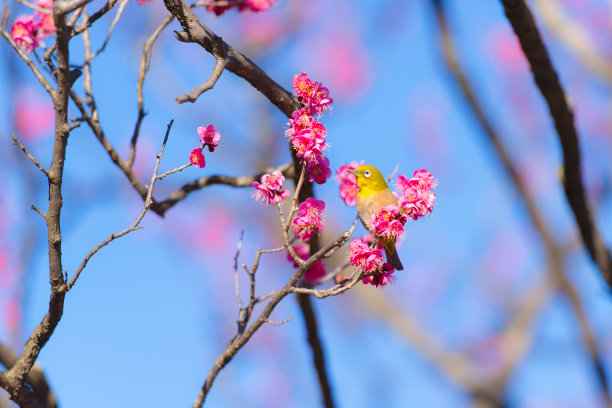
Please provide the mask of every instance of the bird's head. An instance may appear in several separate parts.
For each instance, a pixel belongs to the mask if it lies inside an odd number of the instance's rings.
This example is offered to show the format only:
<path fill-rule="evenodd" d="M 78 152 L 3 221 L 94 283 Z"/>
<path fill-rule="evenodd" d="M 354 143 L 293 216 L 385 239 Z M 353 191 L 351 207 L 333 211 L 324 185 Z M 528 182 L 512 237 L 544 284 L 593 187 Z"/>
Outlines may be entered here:
<path fill-rule="evenodd" d="M 379 191 L 383 190 L 388 189 L 387 185 L 384 178 L 378 169 L 373 166 L 369 165 L 363 165 L 353 170 L 347 170 L 356 176 L 359 192 L 362 193 L 369 191 Z"/>

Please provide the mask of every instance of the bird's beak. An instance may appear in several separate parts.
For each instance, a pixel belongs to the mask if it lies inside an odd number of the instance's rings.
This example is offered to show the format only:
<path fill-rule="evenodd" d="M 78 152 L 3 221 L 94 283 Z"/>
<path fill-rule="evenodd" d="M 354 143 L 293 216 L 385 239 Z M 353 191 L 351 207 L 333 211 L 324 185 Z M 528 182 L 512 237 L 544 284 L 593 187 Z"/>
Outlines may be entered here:
<path fill-rule="evenodd" d="M 347 170 L 347 172 L 351 173 L 355 175 L 361 174 L 356 170 Z"/>

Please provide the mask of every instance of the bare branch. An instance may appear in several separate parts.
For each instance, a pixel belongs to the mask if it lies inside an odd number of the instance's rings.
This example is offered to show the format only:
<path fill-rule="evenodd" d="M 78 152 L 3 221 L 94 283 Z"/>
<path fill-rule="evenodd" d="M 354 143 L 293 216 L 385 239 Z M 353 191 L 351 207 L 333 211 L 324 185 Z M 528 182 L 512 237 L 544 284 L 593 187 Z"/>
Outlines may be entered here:
<path fill-rule="evenodd" d="M 166 172 L 162 174 L 157 176 L 157 179 L 160 180 L 164 178 L 169 175 L 179 172 L 193 165 L 191 164 L 193 163 L 187 163 L 187 164 Z"/>
<path fill-rule="evenodd" d="M 174 17 L 169 13 L 146 41 L 143 49 L 137 85 L 138 105 L 138 115 L 134 130 L 134 132 L 130 142 L 130 150 L 129 157 L 127 162 L 129 167 L 133 167 L 136 153 L 136 144 L 139 136 L 141 124 L 146 114 L 144 107 L 143 88 L 145 78 L 150 66 L 153 45 L 163 30 L 173 21 Z"/>
<path fill-rule="evenodd" d="M 46 379 L 46 377 L 43 371 L 38 365 L 34 365 L 26 379 L 26 383 L 30 385 L 36 396 L 47 408 L 57 408 L 57 400 Z M 18 358 L 15 352 L 9 348 L 2 342 L 0 340 L 0 364 L 9 369 L 14 365 Z"/>
<path fill-rule="evenodd" d="M 550 269 L 548 281 L 554 280 L 563 293 L 568 296 L 577 315 L 584 341 L 586 345 L 608 406 L 612 408 L 612 400 L 607 382 L 607 376 L 602 364 L 600 354 L 589 326 L 576 290 L 567 278 L 563 262 L 563 250 L 555 241 L 534 201 L 529 194 L 500 139 L 476 98 L 472 87 L 457 61 L 444 10 L 440 1 L 435 1 L 436 9 L 441 31 L 442 44 L 447 65 L 457 81 L 465 98 L 475 115 L 505 168 L 520 198 L 523 202 L 532 221 L 543 242 L 549 261 Z M 493 380 L 501 393 L 502 385 L 506 383 L 514 367 L 526 352 L 527 348 L 528 325 L 541 304 L 549 295 L 551 290 L 546 284 L 542 286 L 529 301 L 523 302 L 526 309 L 516 315 L 514 323 L 510 325 L 504 337 L 507 347 L 507 363 L 499 375 Z"/>
<path fill-rule="evenodd" d="M 116 239 L 121 237 L 135 230 L 143 228 L 139 226 L 140 223 L 152 204 L 152 194 L 155 183 L 158 178 L 157 174 L 173 122 L 173 120 L 171 120 L 167 128 L 160 152 L 157 156 L 156 162 L 150 184 L 148 188 L 147 196 L 145 200 L 145 205 L 131 226 L 118 233 L 113 233 L 107 238 L 91 250 L 86 256 L 70 281 L 67 286 L 67 291 L 69 291 L 74 285 L 91 257 L 97 253 L 101 249 Z"/>
<path fill-rule="evenodd" d="M 100 53 L 104 51 L 110 39 L 110 37 L 116 25 L 121 17 L 124 10 L 129 0 L 123 0 L 120 4 L 114 19 L 111 23 L 106 37 L 103 43 L 99 49 L 94 53 L 86 56 L 85 61 L 82 65 L 76 67 L 82 68 L 85 66 L 90 64 Z M 88 30 L 85 30 L 86 33 Z"/>
<path fill-rule="evenodd" d="M 279 322 L 275 322 L 269 319 L 265 319 L 265 322 L 270 324 L 278 326 L 283 324 L 293 319 L 295 317 L 293 316 L 290 317 Z"/>
<path fill-rule="evenodd" d="M 531 67 L 535 82 L 547 103 L 557 131 L 563 152 L 564 160 L 563 173 L 565 193 L 576 220 L 586 247 L 592 259 L 596 264 L 608 285 L 612 287 L 612 258 L 595 222 L 591 207 L 586 198 L 582 178 L 578 133 L 575 126 L 574 115 L 539 32 L 532 14 L 524 0 L 502 0 L 506 16 L 511 24 Z"/>
<path fill-rule="evenodd" d="M 13 142 L 13 144 L 19 147 L 26 155 L 35 166 L 48 178 L 49 174 L 47 170 L 42 167 L 39 163 L 29 152 L 16 138 L 13 132 L 11 135 Z"/>
<path fill-rule="evenodd" d="M 347 231 L 318 251 L 300 266 L 296 272 L 289 280 L 284 287 L 275 293 L 254 322 L 246 328 L 242 334 L 238 334 L 230 341 L 225 350 L 218 358 L 211 369 L 194 403 L 194 407 L 201 407 L 218 374 L 233 358 L 236 354 L 250 339 L 255 332 L 268 320 L 271 313 L 284 297 L 291 293 L 296 284 L 302 277 L 305 272 L 317 261 L 321 259 L 332 249 L 341 247 L 349 238 L 351 233 Z M 251 273 L 255 273 L 254 269 Z"/>
<path fill-rule="evenodd" d="M 317 376 L 323 399 L 324 406 L 327 408 L 332 408 L 335 406 L 325 364 L 325 356 L 318 330 L 317 320 L 313 308 L 311 297 L 307 295 L 302 295 L 298 294 L 296 298 L 303 315 L 306 328 L 308 343 L 312 351 L 313 363 Z"/>
<path fill-rule="evenodd" d="M 182 0 L 164 0 L 166 7 L 179 21 L 184 31 L 174 33 L 178 40 L 184 42 L 194 42 L 205 48 L 208 52 L 213 53 L 215 41 L 221 41 L 227 60 L 226 69 L 245 79 L 255 88 L 263 94 L 287 116 L 291 116 L 292 112 L 300 108 L 300 104 L 295 96 L 284 89 L 248 58 L 221 40 L 215 40 L 218 36 L 202 23 L 187 4 Z"/>
<path fill-rule="evenodd" d="M 235 291 L 236 299 L 238 304 L 238 308 L 241 310 L 243 306 L 240 297 L 239 283 L 238 270 L 238 260 L 243 241 L 244 235 L 244 230 L 242 230 L 234 258 L 234 273 L 235 287 Z"/>
<path fill-rule="evenodd" d="M 225 185 L 235 187 L 251 187 L 253 182 L 260 180 L 263 174 L 270 173 L 275 170 L 279 170 L 287 177 L 291 177 L 293 173 L 293 164 L 286 164 L 281 166 L 267 169 L 254 175 L 246 176 L 233 177 L 221 175 L 214 175 L 202 177 L 186 184 L 169 195 L 165 200 L 154 203 L 151 209 L 162 216 L 163 214 L 179 202 L 186 198 L 191 192 L 213 185 Z"/>
<path fill-rule="evenodd" d="M 221 37 L 214 37 L 213 48 L 212 53 L 216 60 L 214 68 L 208 80 L 201 85 L 193 89 L 191 94 L 188 93 L 176 99 L 177 103 L 191 102 L 192 103 L 196 101 L 201 94 L 213 88 L 220 77 L 228 62 L 227 56 L 225 54 Z"/>

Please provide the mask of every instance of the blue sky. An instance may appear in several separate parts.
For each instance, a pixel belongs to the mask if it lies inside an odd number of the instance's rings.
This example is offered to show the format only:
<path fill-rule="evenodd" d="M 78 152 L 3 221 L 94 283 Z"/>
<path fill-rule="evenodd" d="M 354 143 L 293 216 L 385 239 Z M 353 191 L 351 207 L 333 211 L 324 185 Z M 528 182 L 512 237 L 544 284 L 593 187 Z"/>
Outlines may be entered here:
<path fill-rule="evenodd" d="M 410 224 L 399 252 L 405 266 L 394 285 L 384 289 L 364 288 L 392 301 L 400 314 L 418 322 L 427 335 L 449 350 L 471 353 L 485 367 L 496 362 L 488 343 L 503 327 L 521 294 L 542 280 L 546 266 L 544 249 L 507 177 L 442 62 L 434 13 L 429 2 L 313 2 L 307 6 L 293 0 L 283 0 L 267 14 L 243 16 L 231 11 L 218 18 L 199 10 L 201 20 L 238 50 L 243 51 L 288 90 L 294 74 L 305 71 L 328 87 L 335 100 L 332 112 L 323 117 L 331 147 L 328 154 L 333 171 L 344 163 L 363 160 L 389 174 L 399 164 L 399 174 L 411 175 L 414 169 L 427 168 L 438 180 L 436 209 L 429 218 Z M 249 190 L 217 186 L 193 193 L 162 218 L 148 213 L 142 224 L 146 227 L 112 243 L 94 256 L 66 300 L 64 317 L 39 358 L 62 407 L 190 406 L 211 366 L 235 331 L 237 311 L 233 285 L 233 256 L 242 230 L 246 231 L 239 261 L 250 264 L 258 247 L 271 248 L 281 244 L 276 209 L 254 202 Z M 140 178 L 147 182 L 169 120 L 175 121 L 161 167 L 165 170 L 183 165 L 198 142 L 196 127 L 213 123 L 222 134 L 219 149 L 206 155 L 205 169 L 189 168 L 162 181 L 154 194 L 160 199 L 184 183 L 207 174 L 246 175 L 291 160 L 284 133 L 287 119 L 243 80 L 226 71 L 217 84 L 194 104 L 175 104 L 173 99 L 205 81 L 215 60 L 196 45 L 176 42 L 171 31 L 179 27 L 175 22 L 159 38 L 145 85 L 146 117 L 136 162 Z M 482 102 L 560 243 L 568 248 L 565 265 L 579 292 L 607 363 L 611 353 L 610 297 L 596 269 L 575 241 L 577 233 L 558 178 L 561 155 L 548 113 L 527 72 L 495 57 L 499 38 L 513 38 L 499 2 L 478 1 L 470 8 L 460 1 L 448 1 L 448 15 L 460 58 Z M 469 406 L 471 402 L 464 389 L 450 381 L 385 319 L 372 313 L 356 291 L 314 302 L 337 406 Z M 274 320 L 296 317 L 281 327 L 266 325 L 219 375 L 206 403 L 212 407 L 317 407 L 320 396 L 297 302 L 288 297 L 272 314 Z M 25 242 L 34 244 L 32 255 L 23 261 L 25 275 L 19 337 L 0 325 L 0 338 L 19 348 L 47 310 L 49 289 L 44 223 L 28 206 L 46 207 L 46 181 L 19 159 L 9 137 L 13 129 L 10 92 L 31 86 L 45 99 L 32 76 L 3 42 L 0 76 L 14 80 L 12 90 L 0 98 L 2 149 L 8 157 L 2 168 L 3 207 L 8 209 L 0 247 L 15 251 Z M 62 221 L 64 267 L 71 276 L 87 252 L 105 237 L 130 225 L 143 204 L 84 124 L 71 135 L 67 153 Z M 534 343 L 508 383 L 507 399 L 516 406 L 597 406 L 598 387 L 585 355 L 574 312 L 558 294 L 543 307 L 533 325 Z M 143 42 L 165 14 L 161 0 L 143 5 L 129 4 L 105 52 L 94 62 L 94 90 L 106 135 L 124 156 L 136 118 L 136 81 Z M 608 135 L 590 131 L 601 117 L 589 110 L 609 107 L 609 85 L 590 75 L 544 30 L 562 80 L 575 101 L 588 188 L 605 238 L 610 241 Z M 341 201 L 336 181 L 332 179 L 314 191 L 327 205 L 325 240 L 349 227 L 356 212 Z M 266 256 L 257 274 L 259 295 L 281 286 L 293 270 L 281 254 Z M 346 36 L 357 44 L 346 66 L 337 67 L 335 44 Z M 45 166 L 49 163 L 52 138 L 42 136 L 27 145 Z M 281 39 L 265 37 L 272 45 L 258 48 L 252 38 L 280 26 Z M 107 15 L 91 34 L 95 44 L 102 42 L 111 17 Z M 341 79 L 361 71 L 362 80 L 341 89 Z M 70 49 L 75 62 L 83 60 L 78 38 Z M 7 301 L 18 285 L 7 285 L 0 294 Z M 244 297 L 247 277 L 241 276 Z"/>

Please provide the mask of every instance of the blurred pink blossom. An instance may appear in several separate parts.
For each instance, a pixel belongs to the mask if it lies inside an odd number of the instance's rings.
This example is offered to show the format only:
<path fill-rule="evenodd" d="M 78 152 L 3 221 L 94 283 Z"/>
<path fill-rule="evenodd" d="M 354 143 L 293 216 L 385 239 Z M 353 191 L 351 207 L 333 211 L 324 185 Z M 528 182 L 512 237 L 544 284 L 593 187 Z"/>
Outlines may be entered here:
<path fill-rule="evenodd" d="M 325 265 L 322 260 L 318 260 L 306 271 L 304 275 L 304 279 L 309 282 L 314 282 L 326 275 L 326 269 Z M 304 244 L 300 244 L 293 247 L 296 253 L 301 259 L 305 260 L 309 259 L 310 255 L 308 245 Z M 294 264 L 292 265 L 297 268 L 299 266 L 292 257 L 287 250 L 287 259 Z"/>
<path fill-rule="evenodd" d="M 39 44 L 38 37 L 38 33 L 41 26 L 41 23 L 35 19 L 33 15 L 19 16 L 13 24 L 10 31 L 11 36 L 20 48 L 27 53 L 31 53 Z"/>
<path fill-rule="evenodd" d="M 52 128 L 55 120 L 53 105 L 50 99 L 42 96 L 32 88 L 19 88 L 16 92 L 14 106 L 16 128 L 18 136 L 26 140 L 35 140 L 52 134 Z"/>

